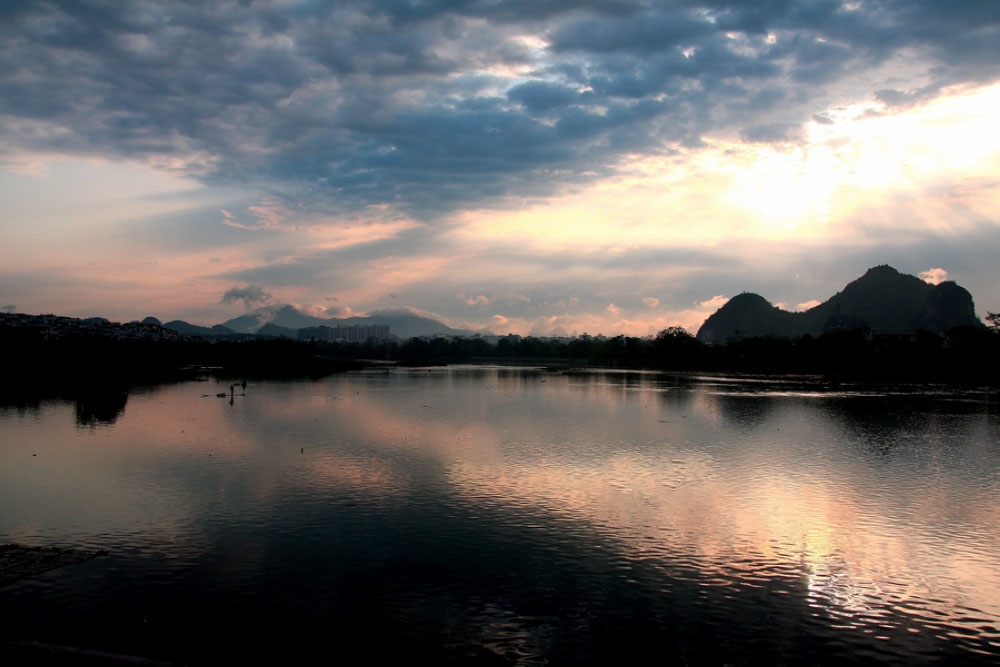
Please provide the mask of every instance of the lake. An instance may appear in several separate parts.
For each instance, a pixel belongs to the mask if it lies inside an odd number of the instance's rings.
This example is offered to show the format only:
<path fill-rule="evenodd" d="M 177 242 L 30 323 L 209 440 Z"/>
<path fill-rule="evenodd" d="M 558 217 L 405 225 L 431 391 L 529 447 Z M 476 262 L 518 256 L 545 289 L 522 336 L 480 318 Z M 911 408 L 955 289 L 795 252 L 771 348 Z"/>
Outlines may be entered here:
<path fill-rule="evenodd" d="M 451 367 L 346 373 L 315 381 L 254 381 L 223 400 L 229 384 L 214 379 L 148 388 L 114 395 L 0 408 L 0 542 L 108 550 L 109 554 L 0 588 L 0 637 L 199 665 L 221 660 L 382 659 L 529 664 L 664 662 L 753 663 L 867 661 L 996 663 L 1000 658 L 1000 406 L 997 395 L 936 387 L 831 389 L 813 380 L 679 376 L 649 372 L 547 372 L 540 368 Z"/>

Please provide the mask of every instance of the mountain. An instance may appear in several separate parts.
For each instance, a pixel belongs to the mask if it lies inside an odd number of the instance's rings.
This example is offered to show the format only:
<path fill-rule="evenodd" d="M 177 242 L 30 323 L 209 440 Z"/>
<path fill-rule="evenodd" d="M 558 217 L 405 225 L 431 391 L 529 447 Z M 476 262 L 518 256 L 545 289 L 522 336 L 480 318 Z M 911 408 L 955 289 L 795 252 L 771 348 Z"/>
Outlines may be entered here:
<path fill-rule="evenodd" d="M 782 310 L 774 306 L 761 296 L 751 293 L 742 293 L 732 298 L 714 314 L 707 319 L 697 333 L 697 338 L 705 342 L 724 341 L 731 337 L 755 337 L 772 335 L 799 336 L 806 332 L 803 321 L 795 316 L 801 314 Z"/>
<path fill-rule="evenodd" d="M 830 330 L 847 330 L 866 327 L 878 332 L 889 333 L 915 332 L 924 329 L 939 333 L 958 326 L 984 326 L 975 316 L 973 300 L 968 291 L 951 281 L 931 285 L 914 276 L 900 273 L 890 266 L 882 265 L 871 269 L 825 302 L 801 313 L 785 311 L 772 305 L 759 295 L 746 293 L 734 297 L 704 322 L 696 337 L 705 342 L 721 342 L 733 337 L 775 336 L 796 337 L 808 334 L 817 335 Z"/>
<path fill-rule="evenodd" d="M 395 335 L 401 338 L 408 338 L 418 336 L 449 335 L 470 336 L 478 332 L 450 327 L 437 320 L 409 309 L 402 309 L 385 309 L 372 311 L 368 316 L 329 320 L 328 326 L 345 326 L 383 324 L 389 325 L 391 334 Z"/>
<path fill-rule="evenodd" d="M 280 306 L 268 306 L 260 308 L 252 312 L 226 321 L 222 324 L 240 333 L 256 333 L 259 328 L 268 323 L 281 327 L 296 329 L 313 326 L 328 325 L 330 320 L 311 316 L 301 312 L 294 305 L 284 305 Z"/>
<path fill-rule="evenodd" d="M 282 327 L 295 330 L 305 327 L 328 325 L 330 320 L 311 316 L 301 312 L 294 305 L 285 305 L 276 307 L 269 306 L 260 308 L 250 313 L 226 321 L 222 325 L 241 333 L 256 333 L 263 326 L 269 323 Z"/>
<path fill-rule="evenodd" d="M 164 328 L 173 329 L 182 335 L 203 337 L 212 336 L 226 336 L 235 334 L 235 331 L 222 325 L 216 325 L 210 328 L 191 324 L 181 320 L 174 320 L 164 324 Z"/>
<path fill-rule="evenodd" d="M 264 332 L 263 327 L 270 325 L 283 329 L 292 330 L 292 337 L 296 336 L 294 331 L 304 327 L 325 326 L 329 327 L 380 324 L 389 325 L 391 334 L 405 339 L 416 336 L 451 335 L 472 335 L 478 332 L 452 328 L 418 311 L 406 308 L 398 309 L 387 309 L 372 311 L 369 315 L 344 318 L 321 318 L 305 314 L 292 305 L 262 307 L 252 312 L 229 320 L 222 325 L 239 333 L 255 333 L 265 335 L 286 335 L 270 329 L 271 333 Z"/>
<path fill-rule="evenodd" d="M 268 321 L 266 315 L 262 313 L 248 313 L 248 314 L 236 317 L 229 320 L 218 326 L 223 326 L 239 333 L 252 333 Z"/>
<path fill-rule="evenodd" d="M 256 331 L 256 335 L 261 336 L 265 336 L 285 338 L 297 339 L 297 330 L 293 328 L 285 327 L 275 324 L 272 322 L 268 322 L 261 327 Z"/>

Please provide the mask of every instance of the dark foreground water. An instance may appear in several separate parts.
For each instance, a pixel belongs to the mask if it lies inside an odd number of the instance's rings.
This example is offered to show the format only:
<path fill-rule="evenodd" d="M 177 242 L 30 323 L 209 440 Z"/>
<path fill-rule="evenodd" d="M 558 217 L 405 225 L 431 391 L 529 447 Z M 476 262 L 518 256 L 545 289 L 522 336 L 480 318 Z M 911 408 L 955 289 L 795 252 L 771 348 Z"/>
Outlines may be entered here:
<path fill-rule="evenodd" d="M 340 375 L 317 382 L 255 382 L 231 402 L 214 396 L 222 388 L 214 381 L 167 386 L 128 395 L 0 409 L 0 542 L 108 549 L 109 555 L 0 588 L 0 637 L 190 663 L 273 659 L 485 661 L 533 664 L 662 662 L 764 663 L 865 661 L 994 663 L 1000 660 L 1000 412 L 996 397 L 976 392 L 827 390 L 807 382 L 758 382 L 639 373 L 556 374 L 524 369 L 453 368 Z"/>

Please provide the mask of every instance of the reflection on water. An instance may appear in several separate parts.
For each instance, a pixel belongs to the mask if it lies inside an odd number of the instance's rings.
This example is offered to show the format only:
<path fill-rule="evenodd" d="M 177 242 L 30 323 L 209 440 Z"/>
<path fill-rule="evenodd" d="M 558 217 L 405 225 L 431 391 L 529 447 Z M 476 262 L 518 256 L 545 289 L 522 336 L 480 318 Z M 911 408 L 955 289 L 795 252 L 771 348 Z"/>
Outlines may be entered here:
<path fill-rule="evenodd" d="M 124 411 L 128 397 L 128 389 L 120 387 L 114 387 L 91 392 L 77 398 L 75 402 L 76 423 L 81 426 L 93 426 L 105 424 L 113 424 Z"/>
<path fill-rule="evenodd" d="M 256 383 L 233 401 L 204 396 L 205 384 L 182 384 L 128 397 L 82 421 L 80 406 L 43 402 L 36 410 L 0 412 L 0 541 L 108 548 L 110 556 L 0 589 L 0 623 L 11 637 L 194 662 L 225 658 L 306 655 L 322 647 L 344 656 L 426 657 L 442 662 L 489 658 L 513 663 L 611 661 L 652 651 L 690 661 L 733 662 L 858 659 L 995 661 L 1000 655 L 1000 425 L 996 404 L 975 392 L 830 390 L 808 380 L 753 382 L 629 372 L 559 374 L 516 368 L 437 368 L 343 375 L 316 382 Z M 79 430 L 73 423 L 97 421 L 106 426 Z"/>
<path fill-rule="evenodd" d="M 80 427 L 94 427 L 113 424 L 123 412 L 129 396 L 129 387 L 117 384 L 97 384 L 90 386 L 54 386 L 42 388 L 35 387 L 18 394 L 18 387 L 5 387 L 0 397 L 0 411 L 14 410 L 22 416 L 29 414 L 38 416 L 43 402 L 56 400 L 50 396 L 62 396 L 64 392 L 74 397 L 65 401 L 74 403 L 76 424 Z"/>

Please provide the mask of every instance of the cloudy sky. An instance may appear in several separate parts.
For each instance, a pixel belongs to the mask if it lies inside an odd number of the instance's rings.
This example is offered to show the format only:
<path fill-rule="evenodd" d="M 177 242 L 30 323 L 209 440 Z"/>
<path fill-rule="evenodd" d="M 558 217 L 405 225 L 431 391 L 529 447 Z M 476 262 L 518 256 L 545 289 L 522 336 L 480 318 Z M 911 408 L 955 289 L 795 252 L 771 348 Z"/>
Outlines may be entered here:
<path fill-rule="evenodd" d="M 749 290 L 792 310 L 827 298 L 871 266 L 886 263 L 929 280 L 954 279 L 972 291 L 980 315 L 1000 307 L 1000 4 L 992 0 L 761 0 L 756 2 L 621 0 L 375 0 L 240 2 L 15 2 L 0 5 L 0 308 L 128 320 L 149 315 L 210 325 L 262 305 L 291 303 L 331 317 L 407 306 L 434 313 L 449 324 L 517 333 L 651 333 L 675 323 L 694 329 L 728 297 Z"/>

